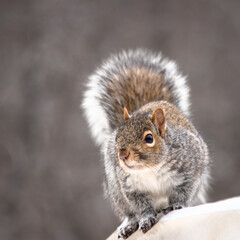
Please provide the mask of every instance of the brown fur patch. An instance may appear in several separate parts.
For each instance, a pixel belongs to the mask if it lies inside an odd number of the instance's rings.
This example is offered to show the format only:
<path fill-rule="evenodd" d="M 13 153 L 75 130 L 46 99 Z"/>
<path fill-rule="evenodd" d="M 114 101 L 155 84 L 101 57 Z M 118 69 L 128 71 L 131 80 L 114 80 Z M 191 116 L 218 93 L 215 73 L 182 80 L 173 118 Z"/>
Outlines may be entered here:
<path fill-rule="evenodd" d="M 147 103 L 154 101 L 161 100 L 165 100 L 169 102 L 175 102 L 171 93 L 171 86 L 163 82 L 163 74 L 158 73 L 146 68 L 142 67 L 133 67 L 128 69 L 124 69 L 116 74 L 112 75 L 112 78 L 110 78 L 106 85 L 106 89 L 110 99 L 115 99 L 110 103 L 111 107 L 112 108 L 108 109 L 111 116 L 112 122 L 110 123 L 113 128 L 117 126 L 124 120 L 123 116 L 124 108 L 125 106 L 127 108 L 130 114 L 132 113 Z"/>

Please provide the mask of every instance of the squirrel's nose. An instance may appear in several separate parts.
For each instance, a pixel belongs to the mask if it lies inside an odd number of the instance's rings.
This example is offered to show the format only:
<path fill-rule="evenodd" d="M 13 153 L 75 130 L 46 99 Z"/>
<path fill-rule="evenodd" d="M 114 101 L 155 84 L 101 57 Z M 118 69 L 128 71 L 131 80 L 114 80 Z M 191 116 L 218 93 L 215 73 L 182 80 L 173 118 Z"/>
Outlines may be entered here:
<path fill-rule="evenodd" d="M 119 158 L 124 161 L 126 161 L 128 158 L 130 154 L 130 151 L 127 149 L 121 149 L 119 152 Z"/>

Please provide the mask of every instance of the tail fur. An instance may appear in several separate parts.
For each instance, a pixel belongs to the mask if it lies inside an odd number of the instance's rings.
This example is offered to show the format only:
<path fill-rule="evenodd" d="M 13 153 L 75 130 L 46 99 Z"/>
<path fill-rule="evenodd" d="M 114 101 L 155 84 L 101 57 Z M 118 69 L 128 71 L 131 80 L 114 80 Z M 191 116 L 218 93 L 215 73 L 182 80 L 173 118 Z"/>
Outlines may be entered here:
<path fill-rule="evenodd" d="M 107 138 L 112 132 L 123 120 L 123 110 L 125 106 L 130 114 L 145 104 L 154 101 L 165 100 L 177 106 L 185 116 L 189 117 L 189 88 L 186 82 L 186 78 L 179 71 L 175 62 L 162 57 L 161 53 L 156 55 L 146 50 L 139 49 L 135 50 L 123 51 L 119 54 L 113 55 L 107 60 L 102 65 L 94 74 L 90 76 L 84 96 L 82 104 L 83 109 L 94 139 L 99 146 L 103 145 Z"/>

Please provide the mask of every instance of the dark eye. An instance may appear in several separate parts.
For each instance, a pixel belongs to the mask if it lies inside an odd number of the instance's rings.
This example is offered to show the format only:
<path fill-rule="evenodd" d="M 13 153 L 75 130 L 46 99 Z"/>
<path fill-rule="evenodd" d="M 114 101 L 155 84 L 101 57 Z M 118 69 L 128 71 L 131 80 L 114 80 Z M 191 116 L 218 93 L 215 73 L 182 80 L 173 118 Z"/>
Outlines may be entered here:
<path fill-rule="evenodd" d="M 153 143 L 153 138 L 152 134 L 148 134 L 144 137 L 146 138 L 144 139 L 146 143 Z"/>

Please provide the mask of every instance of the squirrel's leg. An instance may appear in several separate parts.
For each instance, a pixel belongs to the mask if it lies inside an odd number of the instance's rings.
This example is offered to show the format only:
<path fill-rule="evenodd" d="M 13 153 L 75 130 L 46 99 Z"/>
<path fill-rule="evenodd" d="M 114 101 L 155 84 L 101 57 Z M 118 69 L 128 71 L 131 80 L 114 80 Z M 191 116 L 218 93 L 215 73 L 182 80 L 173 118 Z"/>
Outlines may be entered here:
<path fill-rule="evenodd" d="M 192 184 L 190 183 L 184 183 L 173 190 L 172 193 L 169 198 L 169 206 L 163 209 L 162 208 L 162 213 L 165 215 L 174 210 L 177 210 L 182 208 L 188 205 L 187 203 L 189 200 L 189 193 L 191 192 Z"/>
<path fill-rule="evenodd" d="M 149 198 L 146 194 L 139 192 L 134 192 L 128 195 L 128 199 L 132 202 L 131 203 L 135 205 L 136 209 L 138 209 L 140 213 L 139 229 L 144 233 L 146 233 L 157 221 L 157 214 L 153 207 L 151 202 Z"/>
<path fill-rule="evenodd" d="M 117 230 L 118 234 L 118 238 L 122 238 L 125 239 L 129 237 L 132 234 L 138 229 L 138 225 L 139 219 L 137 218 L 135 213 L 131 213 L 122 223 L 118 228 Z"/>
<path fill-rule="evenodd" d="M 140 228 L 142 232 L 145 233 L 152 228 L 152 227 L 157 221 L 157 214 L 152 207 L 151 208 L 145 209 L 141 215 L 141 218 L 139 224 L 139 230 Z"/>

